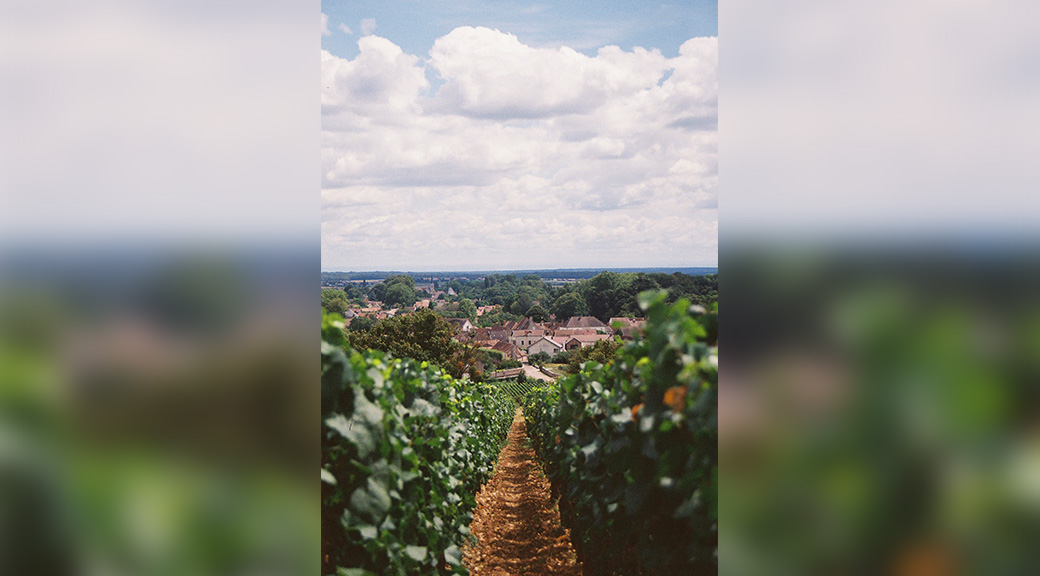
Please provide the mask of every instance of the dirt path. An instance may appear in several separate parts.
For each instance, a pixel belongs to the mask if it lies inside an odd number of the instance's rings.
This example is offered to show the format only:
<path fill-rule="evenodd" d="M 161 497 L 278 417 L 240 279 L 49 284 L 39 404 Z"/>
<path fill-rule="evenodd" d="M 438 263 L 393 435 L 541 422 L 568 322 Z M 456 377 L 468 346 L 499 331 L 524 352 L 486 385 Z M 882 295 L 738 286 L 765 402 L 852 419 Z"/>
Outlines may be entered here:
<path fill-rule="evenodd" d="M 474 576 L 581 576 L 581 571 L 569 540 L 569 534 L 560 524 L 559 512 L 551 498 L 549 482 L 538 466 L 535 454 L 526 444 L 526 435 L 522 411 L 518 408 L 509 433 L 507 445 L 500 454 L 496 473 L 478 495 L 471 530 L 478 540 L 477 546 L 465 550 L 464 562 Z"/>
<path fill-rule="evenodd" d="M 525 373 L 528 378 L 532 378 L 541 380 L 546 381 L 552 381 L 553 379 L 549 377 L 544 374 L 536 367 L 532 365 L 528 364 L 523 364 L 522 366 Z"/>

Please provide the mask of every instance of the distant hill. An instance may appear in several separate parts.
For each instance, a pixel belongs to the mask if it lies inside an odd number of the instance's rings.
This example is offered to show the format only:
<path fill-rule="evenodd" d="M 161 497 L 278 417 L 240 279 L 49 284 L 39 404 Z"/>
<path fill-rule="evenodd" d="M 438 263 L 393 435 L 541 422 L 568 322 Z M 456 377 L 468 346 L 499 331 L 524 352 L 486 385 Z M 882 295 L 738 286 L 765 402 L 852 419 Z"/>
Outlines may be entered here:
<path fill-rule="evenodd" d="M 718 273 L 718 267 L 648 267 L 644 268 L 584 268 L 497 270 L 475 271 L 445 271 L 423 272 L 397 271 L 369 271 L 363 272 L 321 271 L 321 280 L 376 280 L 395 275 L 409 275 L 417 279 L 428 278 L 475 278 L 498 274 L 503 275 L 514 274 L 520 276 L 534 274 L 546 280 L 553 279 L 589 279 L 604 271 L 620 273 L 664 273 L 669 274 L 677 272 L 692 276 L 699 276 Z"/>

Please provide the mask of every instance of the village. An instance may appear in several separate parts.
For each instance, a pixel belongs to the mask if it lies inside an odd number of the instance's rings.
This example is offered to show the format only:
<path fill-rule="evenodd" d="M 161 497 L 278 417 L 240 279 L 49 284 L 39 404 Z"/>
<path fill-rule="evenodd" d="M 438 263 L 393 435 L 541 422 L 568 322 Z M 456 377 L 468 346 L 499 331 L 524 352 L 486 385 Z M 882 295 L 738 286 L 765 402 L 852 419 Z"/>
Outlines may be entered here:
<path fill-rule="evenodd" d="M 554 358 L 557 354 L 592 346 L 599 341 L 612 339 L 616 336 L 628 340 L 643 327 L 645 320 L 640 318 L 611 317 L 606 324 L 594 316 L 577 316 L 558 320 L 551 314 L 548 322 L 538 322 L 529 316 L 517 321 L 504 321 L 488 327 L 476 327 L 469 318 L 445 318 L 455 329 L 457 341 L 474 347 L 496 351 L 506 359 L 511 359 L 526 364 L 530 356 L 542 353 Z M 448 307 L 448 298 L 457 296 L 450 286 L 446 291 L 435 290 L 433 284 L 416 286 L 418 290 L 426 293 L 430 297 L 417 300 L 413 306 L 386 309 L 381 301 L 364 300 L 362 306 L 352 308 L 343 313 L 347 326 L 354 318 L 369 318 L 380 320 L 425 309 L 439 310 Z M 476 307 L 477 317 L 503 309 L 500 304 Z"/>
<path fill-rule="evenodd" d="M 446 319 L 456 327 L 458 341 L 500 352 L 504 357 L 526 363 L 531 355 L 542 353 L 552 357 L 564 351 L 570 351 L 591 346 L 599 341 L 612 339 L 616 335 L 626 339 L 631 339 L 633 332 L 641 328 L 645 320 L 628 318 L 611 318 L 609 325 L 592 316 L 571 317 L 563 322 L 552 321 L 544 323 L 539 323 L 528 317 L 517 322 L 509 321 L 485 328 L 475 328 L 468 319 Z"/>

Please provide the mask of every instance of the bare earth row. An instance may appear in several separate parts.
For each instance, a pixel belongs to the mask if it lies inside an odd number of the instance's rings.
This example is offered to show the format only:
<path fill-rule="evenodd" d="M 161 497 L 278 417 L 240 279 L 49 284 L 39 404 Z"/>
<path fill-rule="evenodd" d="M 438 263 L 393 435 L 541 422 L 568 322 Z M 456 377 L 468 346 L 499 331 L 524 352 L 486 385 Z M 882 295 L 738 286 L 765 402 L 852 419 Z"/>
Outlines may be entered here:
<path fill-rule="evenodd" d="M 478 495 L 471 530 L 477 541 L 476 545 L 465 550 L 464 562 L 474 576 L 580 576 L 582 571 L 570 542 L 568 531 L 561 526 L 559 511 L 552 499 L 549 482 L 540 469 L 535 453 L 527 444 L 524 416 L 519 408 L 514 417 L 508 437 L 508 442 L 500 455 L 496 472 Z"/>

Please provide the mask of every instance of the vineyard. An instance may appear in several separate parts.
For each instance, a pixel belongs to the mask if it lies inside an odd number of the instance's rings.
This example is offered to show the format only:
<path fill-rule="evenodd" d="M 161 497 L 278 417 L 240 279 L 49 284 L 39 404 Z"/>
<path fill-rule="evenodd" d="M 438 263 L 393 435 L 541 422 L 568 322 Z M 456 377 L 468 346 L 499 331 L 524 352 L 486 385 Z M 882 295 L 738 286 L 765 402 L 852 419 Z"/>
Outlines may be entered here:
<path fill-rule="evenodd" d="M 564 523 L 568 525 L 587 574 L 704 574 L 717 572 L 717 346 L 717 323 L 713 315 L 694 313 L 683 300 L 669 307 L 660 296 L 643 295 L 640 300 L 648 318 L 646 337 L 622 348 L 611 364 L 587 363 L 579 374 L 561 379 L 556 386 L 541 388 L 527 398 L 525 409 L 529 433 L 533 437 L 559 500 Z"/>
<path fill-rule="evenodd" d="M 539 382 L 532 379 L 528 379 L 523 382 L 518 382 L 515 380 L 508 380 L 495 383 L 497 387 L 518 403 L 522 402 L 535 388 Z"/>
<path fill-rule="evenodd" d="M 343 350 L 341 325 L 324 317 L 322 331 L 322 574 L 362 575 L 405 574 L 466 574 L 460 562 L 477 491 L 488 479 L 512 419 L 515 405 L 511 398 L 493 386 L 452 379 L 438 369 L 411 360 L 386 358 L 379 352 L 360 353 Z"/>
<path fill-rule="evenodd" d="M 681 301 L 668 305 L 662 293 L 645 293 L 639 299 L 648 319 L 645 336 L 622 347 L 610 364 L 586 363 L 580 372 L 550 384 L 512 381 L 481 383 L 451 377 L 426 363 L 347 349 L 335 316 L 322 317 L 322 574 L 467 574 L 469 559 L 487 556 L 482 550 L 515 550 L 514 554 L 539 555 L 522 534 L 508 532 L 510 524 L 554 523 L 570 541 L 557 551 L 577 557 L 577 570 L 586 575 L 716 574 L 717 570 L 717 317 Z M 495 511 L 503 507 L 502 500 L 558 502 L 558 511 L 550 521 L 515 518 L 496 527 Z M 516 479 L 488 483 L 496 472 L 496 461 L 507 470 L 529 470 Z M 473 561 L 476 574 L 491 573 L 493 563 Z M 546 494 L 499 494 L 518 489 L 545 489 Z M 474 536 L 469 530 L 476 514 L 484 531 Z M 500 535 L 510 546 L 480 542 Z M 509 566 L 533 559 L 497 559 Z M 509 449 L 502 451 L 512 422 Z"/>

